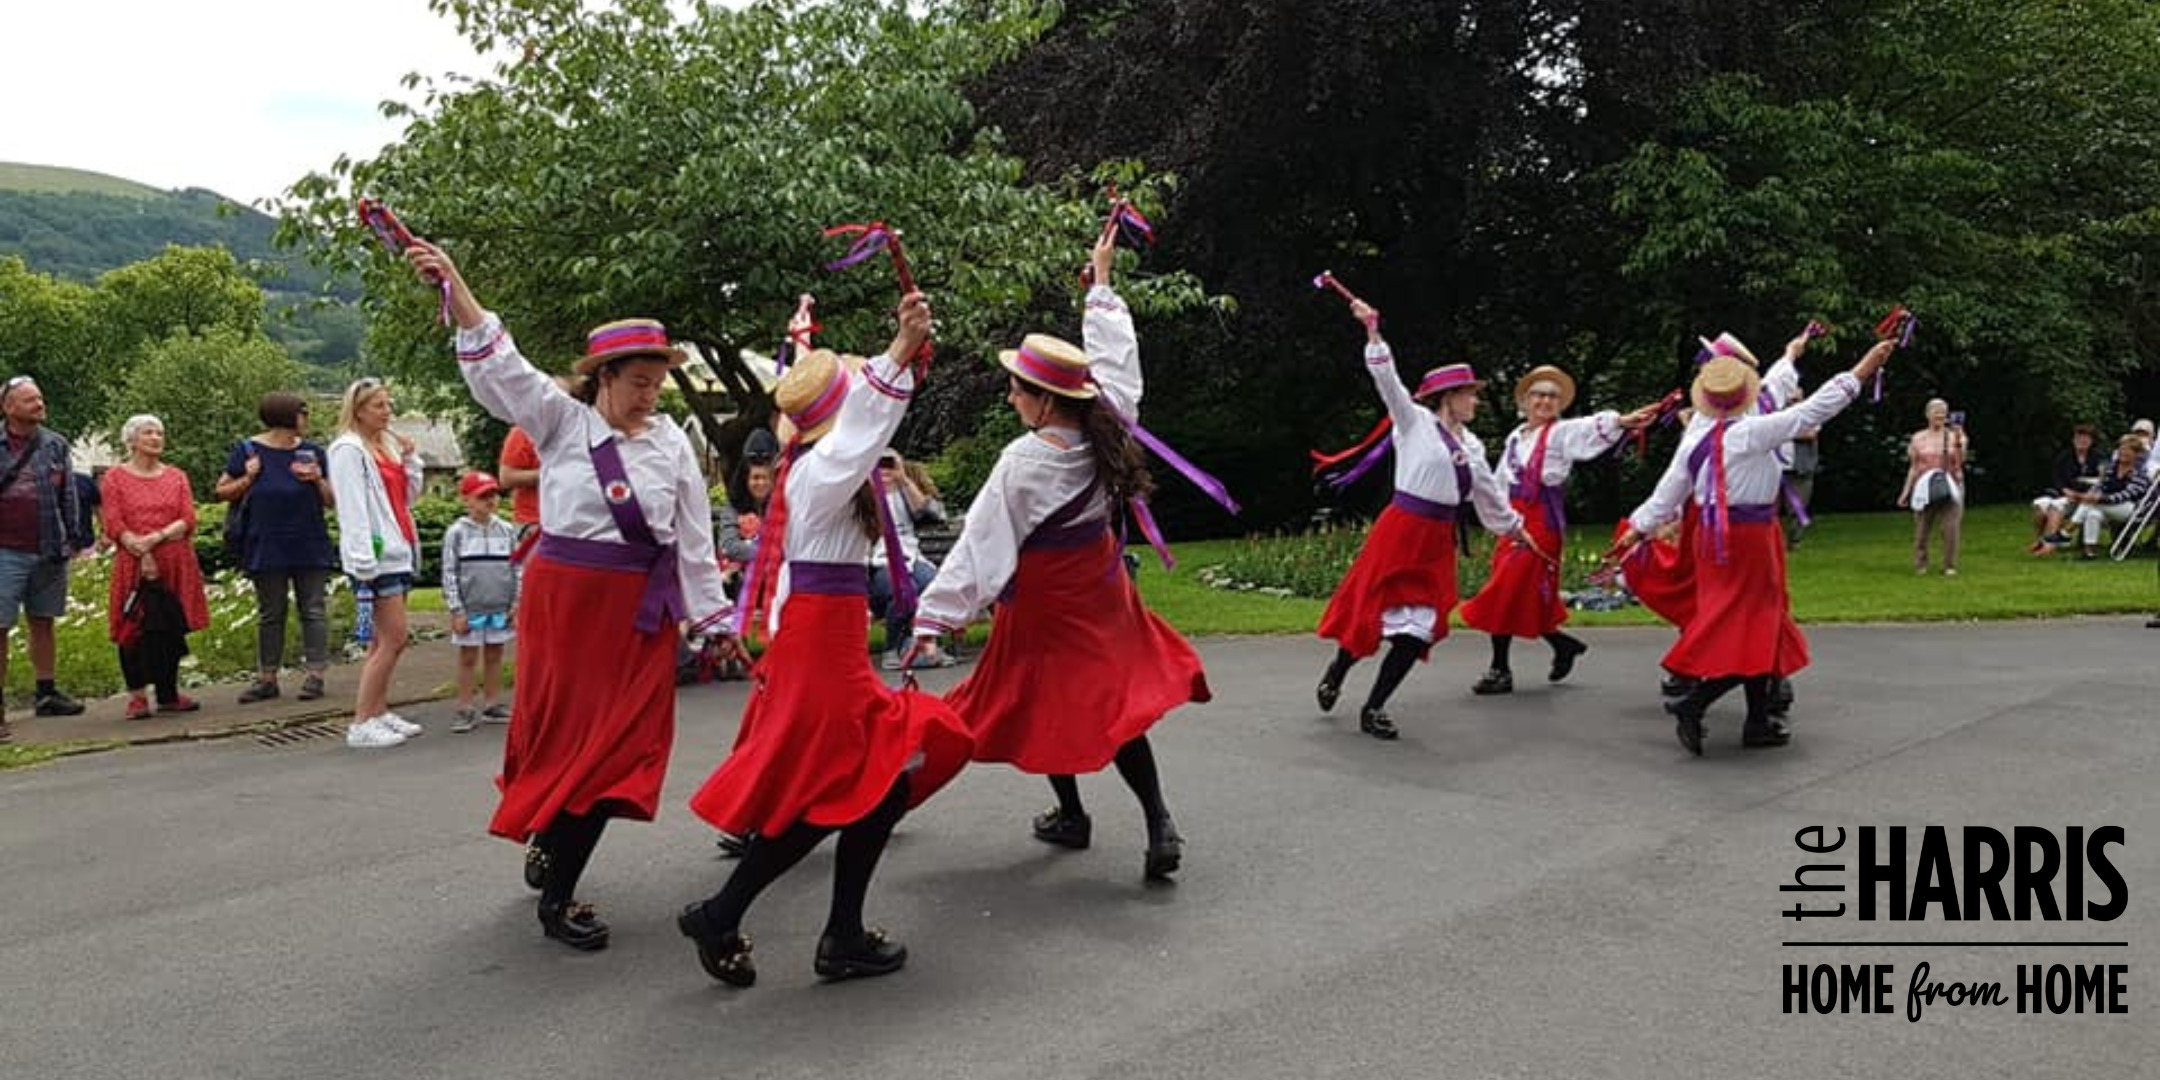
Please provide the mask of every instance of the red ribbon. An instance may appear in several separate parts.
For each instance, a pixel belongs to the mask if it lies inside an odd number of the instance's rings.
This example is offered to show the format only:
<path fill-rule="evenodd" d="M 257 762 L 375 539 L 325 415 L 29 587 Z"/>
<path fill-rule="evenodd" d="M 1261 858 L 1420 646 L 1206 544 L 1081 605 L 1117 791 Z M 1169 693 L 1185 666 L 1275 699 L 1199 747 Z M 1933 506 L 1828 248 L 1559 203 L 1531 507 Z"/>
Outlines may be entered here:
<path fill-rule="evenodd" d="M 880 220 L 867 223 L 849 223 L 825 229 L 823 233 L 827 237 L 849 235 L 857 238 L 849 250 L 840 260 L 827 265 L 828 270 L 844 269 L 867 260 L 882 246 L 894 268 L 902 297 L 915 292 L 917 288 L 898 233 Z M 926 340 L 910 360 L 916 369 L 918 383 L 925 377 L 934 352 L 932 343 Z"/>
<path fill-rule="evenodd" d="M 356 205 L 357 212 L 361 221 L 393 255 L 400 256 L 415 244 L 415 237 L 384 203 L 365 197 L 358 197 Z M 450 325 L 450 289 L 448 280 L 431 272 L 426 277 L 439 288 L 440 299 L 438 316 L 442 325 Z"/>

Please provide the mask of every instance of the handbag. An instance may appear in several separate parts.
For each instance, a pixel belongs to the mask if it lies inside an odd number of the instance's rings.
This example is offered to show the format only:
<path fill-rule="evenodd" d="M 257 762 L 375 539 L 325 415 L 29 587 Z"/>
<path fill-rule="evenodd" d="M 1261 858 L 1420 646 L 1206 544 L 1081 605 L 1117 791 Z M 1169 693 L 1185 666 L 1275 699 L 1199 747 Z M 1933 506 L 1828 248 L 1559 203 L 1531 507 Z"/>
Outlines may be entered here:
<path fill-rule="evenodd" d="M 143 595 L 142 588 L 139 584 L 136 589 L 130 591 L 121 608 L 121 616 L 114 634 L 115 645 L 122 650 L 131 650 L 140 644 L 143 634 L 147 604 Z"/>
<path fill-rule="evenodd" d="M 1943 467 L 1931 473 L 1927 480 L 1926 496 L 1928 505 L 1936 505 L 1955 501 L 1954 490 L 1947 471 L 1950 461 L 1948 431 L 1942 434 L 1942 455 Z"/>

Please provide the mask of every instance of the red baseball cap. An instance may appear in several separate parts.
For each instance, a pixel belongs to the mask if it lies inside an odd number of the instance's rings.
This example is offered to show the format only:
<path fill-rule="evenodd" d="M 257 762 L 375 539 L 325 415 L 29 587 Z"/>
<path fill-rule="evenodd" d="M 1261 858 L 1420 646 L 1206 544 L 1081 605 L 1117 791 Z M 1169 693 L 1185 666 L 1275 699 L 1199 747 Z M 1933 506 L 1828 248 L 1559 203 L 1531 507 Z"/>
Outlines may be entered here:
<path fill-rule="evenodd" d="M 461 496 L 472 497 L 498 493 L 501 488 L 494 476 L 484 471 L 468 471 L 460 480 L 459 489 Z"/>

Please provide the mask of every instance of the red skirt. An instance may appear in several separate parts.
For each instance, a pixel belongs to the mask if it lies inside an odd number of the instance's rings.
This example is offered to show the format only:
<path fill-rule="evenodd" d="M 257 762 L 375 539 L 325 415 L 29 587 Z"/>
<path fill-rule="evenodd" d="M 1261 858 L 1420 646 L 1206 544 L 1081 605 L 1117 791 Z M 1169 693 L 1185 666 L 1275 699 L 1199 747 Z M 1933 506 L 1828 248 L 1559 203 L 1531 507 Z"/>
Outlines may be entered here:
<path fill-rule="evenodd" d="M 1727 542 L 1727 563 L 1716 564 L 1708 531 L 1698 529 L 1693 538 L 1695 595 L 1693 617 L 1682 626 L 1680 639 L 1667 654 L 1662 665 L 1675 674 L 1701 679 L 1768 674 L 1786 678 L 1810 662 L 1805 638 L 1791 617 L 1785 574 L 1785 553 L 1782 533 L 1775 521 L 1759 523 L 1732 522 Z"/>
<path fill-rule="evenodd" d="M 518 656 L 514 695 L 514 720 L 506 735 L 502 771 L 497 780 L 502 800 L 488 827 L 492 834 L 520 842 L 545 829 L 561 813 L 583 815 L 597 811 L 646 822 L 654 818 L 674 736 L 676 627 L 671 623 L 648 635 L 633 627 L 643 596 L 644 575 L 577 567 L 537 556 L 526 560 L 517 613 Z"/>
<path fill-rule="evenodd" d="M 1007 763 L 1030 774 L 1071 775 L 1096 772 L 1109 764 L 1123 745 L 1144 734 L 1169 711 L 1183 704 L 1207 702 L 1213 697 L 1197 654 L 1182 636 L 1142 604 L 1112 534 L 1107 529 L 1081 545 L 1023 550 L 1005 601 L 998 605 L 989 641 L 972 674 L 944 697 L 975 733 L 975 761 Z"/>
<path fill-rule="evenodd" d="M 1695 583 L 1691 549 L 1696 526 L 1694 509 L 1683 510 L 1679 540 L 1677 544 L 1646 537 L 1622 565 L 1627 586 L 1649 611 L 1676 627 L 1683 627 L 1691 621 L 1695 608 Z M 1629 526 L 1624 520 L 1616 531 L 1616 536 Z"/>
<path fill-rule="evenodd" d="M 1558 567 L 1508 538 L 1502 538 L 1494 550 L 1491 575 L 1477 594 L 1461 606 L 1463 624 L 1490 635 L 1535 638 L 1556 631 L 1569 617 L 1561 598 Z M 1517 499 L 1511 503 L 1540 550 L 1558 560 L 1564 552 L 1565 535 L 1552 527 L 1540 501 Z"/>
<path fill-rule="evenodd" d="M 779 631 L 752 673 L 754 685 L 732 750 L 689 801 L 694 813 L 717 828 L 735 834 L 777 835 L 799 823 L 838 828 L 859 821 L 876 807 L 902 773 L 912 768 L 909 807 L 919 805 L 952 779 L 968 761 L 972 742 L 958 715 L 932 694 L 886 687 L 871 666 L 867 638 L 868 611 L 864 595 L 793 592 L 786 599 Z"/>
<path fill-rule="evenodd" d="M 1390 608 L 1422 606 L 1436 610 L 1435 641 L 1447 636 L 1449 615 L 1458 603 L 1454 523 L 1420 516 L 1390 505 L 1377 518 L 1351 567 L 1335 591 L 1319 623 L 1318 636 L 1335 641 L 1354 657 L 1364 658 L 1375 653 L 1380 645 L 1383 613 Z"/>

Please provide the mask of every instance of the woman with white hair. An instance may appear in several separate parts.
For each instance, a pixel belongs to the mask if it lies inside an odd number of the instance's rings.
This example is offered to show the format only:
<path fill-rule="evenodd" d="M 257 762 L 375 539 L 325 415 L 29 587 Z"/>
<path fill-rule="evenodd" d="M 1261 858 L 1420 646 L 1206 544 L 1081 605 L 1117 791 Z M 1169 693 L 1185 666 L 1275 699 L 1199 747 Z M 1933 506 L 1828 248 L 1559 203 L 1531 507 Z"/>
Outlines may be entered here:
<path fill-rule="evenodd" d="M 105 533 L 118 547 L 109 595 L 108 631 L 119 649 L 120 664 L 130 695 L 125 714 L 130 721 L 148 718 L 153 712 L 145 690 L 155 687 L 157 712 L 189 712 L 200 706 L 179 691 L 177 680 L 180 661 L 188 652 L 185 634 L 208 625 L 207 602 L 192 539 L 197 520 L 188 478 L 181 469 L 162 463 L 166 435 L 160 418 L 141 413 L 126 419 L 119 434 L 128 459 L 106 472 L 101 483 L 102 519 Z"/>
<path fill-rule="evenodd" d="M 1956 576 L 1965 488 L 1966 438 L 1960 414 L 1953 420 L 1948 404 L 1940 398 L 1930 400 L 1925 407 L 1927 426 L 1912 434 L 1908 444 L 1908 474 L 1896 505 L 1910 508 L 1915 516 L 1914 559 L 1917 574 L 1926 575 L 1929 563 L 1929 534 L 1939 528 L 1942 535 L 1944 576 Z"/>

